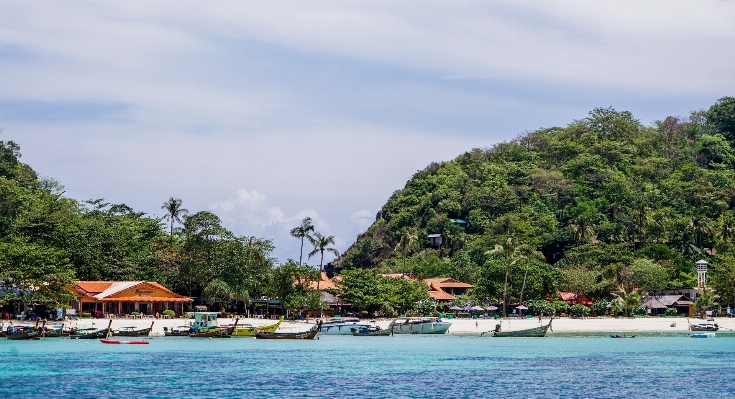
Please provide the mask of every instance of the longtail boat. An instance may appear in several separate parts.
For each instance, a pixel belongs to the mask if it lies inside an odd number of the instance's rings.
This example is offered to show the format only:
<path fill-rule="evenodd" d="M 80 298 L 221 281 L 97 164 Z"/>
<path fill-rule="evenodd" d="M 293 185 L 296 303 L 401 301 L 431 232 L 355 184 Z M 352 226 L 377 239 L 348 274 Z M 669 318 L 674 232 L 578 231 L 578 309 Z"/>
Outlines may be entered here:
<path fill-rule="evenodd" d="M 189 334 L 190 326 L 182 326 L 172 327 L 170 330 L 169 328 L 164 326 L 163 328 L 165 337 L 166 336 L 188 336 Z"/>
<path fill-rule="evenodd" d="M 256 331 L 266 332 L 273 333 L 278 329 L 285 317 L 281 316 L 279 321 L 274 324 L 263 326 L 237 326 L 237 320 L 235 325 L 230 333 L 234 337 L 251 337 L 255 336 Z"/>
<path fill-rule="evenodd" d="M 529 329 L 520 330 L 514 331 L 509 331 L 505 332 L 501 331 L 501 324 L 497 324 L 495 329 L 487 332 L 483 332 L 481 335 L 492 332 L 494 337 L 544 337 L 546 333 L 551 327 L 553 316 L 547 325 L 542 326 Z"/>
<path fill-rule="evenodd" d="M 231 336 L 228 331 L 228 327 L 221 327 L 217 325 L 217 320 L 218 312 L 194 312 L 195 323 L 191 327 L 188 335 L 193 338 L 230 338 Z"/>
<path fill-rule="evenodd" d="M 320 331 L 321 320 L 315 327 L 307 331 L 302 332 L 288 333 L 265 332 L 257 330 L 255 331 L 255 335 L 256 339 L 279 339 L 302 340 L 310 340 L 315 338 Z"/>
<path fill-rule="evenodd" d="M 150 328 L 137 329 L 137 330 L 133 327 L 123 327 L 119 330 L 112 331 L 112 336 L 148 336 L 152 330 L 154 322 L 152 322 Z"/>
<path fill-rule="evenodd" d="M 6 331 L 6 335 L 7 339 L 12 340 L 36 340 L 40 339 L 41 335 L 40 329 L 38 327 L 38 321 L 37 319 L 35 326 L 9 326 Z"/>
<path fill-rule="evenodd" d="M 688 326 L 689 330 L 694 331 L 718 331 L 719 327 L 717 323 L 711 322 L 696 324 L 691 324 L 687 318 Z"/>
<path fill-rule="evenodd" d="M 112 320 L 110 320 L 107 328 L 95 330 L 94 328 L 82 329 L 77 329 L 76 333 L 68 337 L 74 339 L 95 339 L 106 338 L 110 333 L 110 329 Z"/>

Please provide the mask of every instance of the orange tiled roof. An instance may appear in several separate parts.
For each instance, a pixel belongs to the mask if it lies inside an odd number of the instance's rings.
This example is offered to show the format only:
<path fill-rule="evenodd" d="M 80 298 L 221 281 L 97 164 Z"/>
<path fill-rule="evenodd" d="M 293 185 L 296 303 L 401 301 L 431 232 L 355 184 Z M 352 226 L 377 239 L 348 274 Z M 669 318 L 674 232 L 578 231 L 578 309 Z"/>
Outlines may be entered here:
<path fill-rule="evenodd" d="M 77 281 L 74 286 L 65 288 L 76 293 L 80 296 L 89 297 L 101 302 L 136 301 L 144 302 L 149 301 L 154 302 L 158 301 L 181 302 L 191 302 L 194 300 L 175 293 L 167 288 L 156 282 L 140 281 Z M 155 297 L 135 298 L 109 298 L 123 291 L 137 287 L 142 285 L 147 285 L 174 296 L 172 297 Z"/>
<path fill-rule="evenodd" d="M 422 280 L 431 286 L 446 288 L 473 288 L 474 286 L 470 284 L 466 283 L 450 278 L 430 278 Z"/>
<path fill-rule="evenodd" d="M 114 281 L 78 281 L 75 286 L 78 287 L 85 291 L 85 292 L 94 295 L 103 292 L 115 283 Z"/>
<path fill-rule="evenodd" d="M 319 282 L 319 290 L 333 289 L 337 289 L 337 287 L 333 282 L 327 275 L 326 272 L 321 272 L 321 282 Z M 313 289 L 317 289 L 317 281 L 314 281 L 310 282 L 310 287 Z"/>
<path fill-rule="evenodd" d="M 452 300 L 456 299 L 456 297 L 438 288 L 439 289 L 432 289 L 427 292 L 428 295 L 437 300 Z"/>

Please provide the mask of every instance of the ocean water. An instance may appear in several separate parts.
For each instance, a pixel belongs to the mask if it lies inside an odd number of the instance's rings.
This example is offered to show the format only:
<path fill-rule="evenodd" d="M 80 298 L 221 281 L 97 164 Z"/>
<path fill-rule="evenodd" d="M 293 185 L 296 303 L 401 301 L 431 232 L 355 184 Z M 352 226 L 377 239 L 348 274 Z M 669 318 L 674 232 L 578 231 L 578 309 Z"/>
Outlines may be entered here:
<path fill-rule="evenodd" d="M 318 341 L 277 341 L 240 338 L 206 340 L 183 337 L 150 338 L 150 345 L 105 345 L 97 341 L 58 339 L 19 342 L 0 339 L 0 398 L 342 398 L 591 398 L 708 398 L 735 397 L 735 336 L 720 336 L 716 338 L 695 339 L 684 336 L 640 336 L 633 339 L 612 339 L 607 336 L 548 336 L 544 338 L 501 338 L 448 335 L 398 335 L 391 337 L 322 336 Z"/>

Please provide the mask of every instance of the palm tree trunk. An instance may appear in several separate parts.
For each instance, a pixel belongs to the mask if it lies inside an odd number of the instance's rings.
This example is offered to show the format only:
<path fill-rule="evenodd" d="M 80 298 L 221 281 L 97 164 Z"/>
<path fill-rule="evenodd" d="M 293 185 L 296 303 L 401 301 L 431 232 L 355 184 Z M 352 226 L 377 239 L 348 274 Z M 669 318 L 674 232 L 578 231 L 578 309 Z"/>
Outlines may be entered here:
<path fill-rule="evenodd" d="M 301 239 L 301 246 L 300 257 L 299 266 L 303 265 L 302 264 L 303 250 L 304 236 L 302 236 Z"/>
<path fill-rule="evenodd" d="M 527 266 L 525 270 L 522 286 L 520 293 L 520 296 L 519 301 L 522 306 L 523 303 L 523 295 L 525 287 L 527 275 L 529 267 L 529 262 L 527 259 Z"/>
<path fill-rule="evenodd" d="M 503 317 L 507 317 L 507 285 L 509 274 L 509 268 L 507 265 L 506 269 L 503 298 Z"/>
<path fill-rule="evenodd" d="M 320 299 L 319 298 L 320 302 L 319 304 L 320 308 L 320 314 L 323 319 L 323 311 L 321 301 L 321 297 L 320 284 L 322 275 L 323 261 L 323 250 L 321 250 L 320 269 L 319 279 L 317 283 L 317 290 L 319 291 Z"/>

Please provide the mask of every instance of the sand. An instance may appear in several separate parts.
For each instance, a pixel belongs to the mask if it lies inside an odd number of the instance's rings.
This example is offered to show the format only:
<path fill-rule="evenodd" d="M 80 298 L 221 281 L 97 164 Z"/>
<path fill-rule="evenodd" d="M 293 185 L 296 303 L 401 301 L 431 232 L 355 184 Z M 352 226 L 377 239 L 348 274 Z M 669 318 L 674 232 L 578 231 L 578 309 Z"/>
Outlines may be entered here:
<path fill-rule="evenodd" d="M 589 318 L 585 319 L 555 318 L 552 324 L 553 331 L 548 334 L 569 333 L 632 333 L 639 332 L 656 333 L 683 333 L 688 331 L 687 319 L 675 317 L 671 318 L 655 317 L 648 318 Z M 494 329 L 497 323 L 501 323 L 503 331 L 512 331 L 536 327 L 548 323 L 549 318 L 544 318 L 540 324 L 538 318 L 531 319 L 506 319 L 502 320 L 486 319 L 455 319 L 445 320 L 453 323 L 447 334 L 477 334 Z M 163 336 L 163 327 L 172 328 L 184 325 L 189 325 L 194 319 L 112 319 L 112 329 L 130 326 L 137 328 L 146 328 L 154 321 L 152 336 Z M 279 332 L 294 332 L 308 330 L 314 324 L 314 320 L 307 321 L 284 321 L 279 328 Z M 105 328 L 109 324 L 109 319 L 85 319 L 66 323 L 66 326 Z M 715 322 L 720 326 L 720 332 L 727 332 L 735 330 L 735 318 L 716 318 Z M 278 320 L 258 319 L 239 319 L 238 325 L 249 324 L 256 327 L 276 323 Z M 378 319 L 374 323 L 384 328 L 388 326 L 392 319 Z M 220 318 L 219 325 L 225 325 L 234 323 L 234 319 Z M 692 324 L 705 323 L 704 319 L 690 319 Z M 57 326 L 61 322 L 49 322 Z M 7 327 L 7 320 L 3 327 Z"/>

